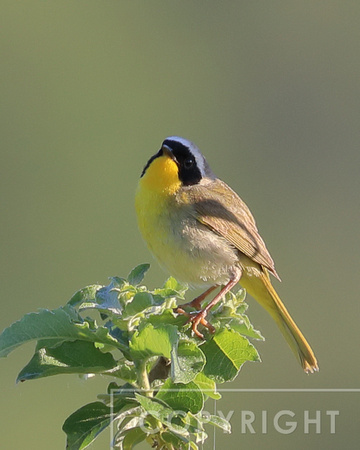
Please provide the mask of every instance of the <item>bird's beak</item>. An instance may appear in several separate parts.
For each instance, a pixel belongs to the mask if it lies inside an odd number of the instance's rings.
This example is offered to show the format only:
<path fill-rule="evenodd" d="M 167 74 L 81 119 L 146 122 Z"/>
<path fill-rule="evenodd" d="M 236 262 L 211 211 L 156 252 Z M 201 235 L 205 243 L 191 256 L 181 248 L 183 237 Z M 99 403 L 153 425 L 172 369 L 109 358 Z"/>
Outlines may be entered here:
<path fill-rule="evenodd" d="M 174 161 L 176 164 L 177 162 L 177 161 L 173 153 L 169 147 L 167 145 L 163 145 L 162 147 L 163 155 L 168 157 Z"/>

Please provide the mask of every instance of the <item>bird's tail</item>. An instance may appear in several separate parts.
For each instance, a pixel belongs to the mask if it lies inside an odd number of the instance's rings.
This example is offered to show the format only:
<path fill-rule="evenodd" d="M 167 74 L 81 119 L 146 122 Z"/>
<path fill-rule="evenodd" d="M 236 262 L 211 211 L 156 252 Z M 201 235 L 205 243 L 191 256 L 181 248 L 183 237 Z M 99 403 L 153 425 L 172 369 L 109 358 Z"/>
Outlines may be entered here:
<path fill-rule="evenodd" d="M 303 368 L 305 372 L 313 372 L 319 370 L 316 358 L 310 346 L 301 332 L 291 317 L 272 285 L 268 274 L 266 270 L 260 272 L 259 276 L 243 277 L 240 282 L 247 292 L 265 308 L 274 319 L 287 342 Z"/>

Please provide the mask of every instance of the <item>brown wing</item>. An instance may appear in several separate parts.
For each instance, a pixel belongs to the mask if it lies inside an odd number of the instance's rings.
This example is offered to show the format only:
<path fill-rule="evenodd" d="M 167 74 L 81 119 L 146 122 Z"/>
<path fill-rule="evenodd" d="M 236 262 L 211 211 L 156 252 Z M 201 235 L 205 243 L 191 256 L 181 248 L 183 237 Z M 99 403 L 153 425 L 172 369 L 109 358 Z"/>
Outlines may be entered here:
<path fill-rule="evenodd" d="M 210 228 L 215 232 L 225 238 L 241 252 L 254 261 L 265 267 L 278 278 L 273 261 L 266 247 L 264 242 L 258 232 L 255 221 L 248 207 L 232 189 L 225 183 L 218 179 L 215 179 L 206 184 L 193 185 L 187 192 L 190 201 L 194 206 L 195 215 L 196 219 Z"/>

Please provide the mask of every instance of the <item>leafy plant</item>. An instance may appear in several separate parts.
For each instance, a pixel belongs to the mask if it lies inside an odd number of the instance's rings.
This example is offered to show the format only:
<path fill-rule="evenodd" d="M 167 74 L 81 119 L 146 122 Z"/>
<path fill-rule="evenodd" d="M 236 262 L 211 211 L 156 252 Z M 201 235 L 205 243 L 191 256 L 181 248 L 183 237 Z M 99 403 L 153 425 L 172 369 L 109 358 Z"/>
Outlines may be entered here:
<path fill-rule="evenodd" d="M 259 332 L 254 329 L 245 313 L 248 306 L 244 303 L 245 294 L 243 290 L 228 294 L 222 303 L 210 313 L 209 319 L 216 331 L 212 336 L 207 332 L 205 341 L 192 337 L 191 328 L 185 316 L 174 312 L 178 302 L 183 301 L 187 287 L 170 277 L 161 288 L 150 291 L 141 284 L 149 265 L 144 263 L 134 268 L 127 278 L 112 277 L 108 286 L 96 285 L 87 286 L 75 293 L 65 306 L 52 310 L 41 309 L 37 312 L 28 314 L 3 331 L 0 337 L 0 356 L 5 356 L 19 346 L 31 340 L 37 341 L 34 355 L 17 377 L 17 382 L 60 374 L 101 374 L 112 378 L 106 393 L 99 395 L 98 400 L 81 407 L 66 419 L 63 429 L 67 436 L 67 448 L 71 450 L 85 449 L 107 427 L 112 426 L 115 448 L 128 449 L 143 441 L 158 449 L 198 449 L 198 444 L 204 442 L 207 436 L 204 425 L 208 424 L 229 432 L 231 428 L 228 421 L 216 415 L 204 415 L 204 403 L 208 398 L 219 399 L 220 395 L 216 390 L 216 384 L 234 380 L 245 361 L 259 361 L 259 355 L 247 337 L 263 339 Z M 93 318 L 95 312 L 98 320 Z"/>

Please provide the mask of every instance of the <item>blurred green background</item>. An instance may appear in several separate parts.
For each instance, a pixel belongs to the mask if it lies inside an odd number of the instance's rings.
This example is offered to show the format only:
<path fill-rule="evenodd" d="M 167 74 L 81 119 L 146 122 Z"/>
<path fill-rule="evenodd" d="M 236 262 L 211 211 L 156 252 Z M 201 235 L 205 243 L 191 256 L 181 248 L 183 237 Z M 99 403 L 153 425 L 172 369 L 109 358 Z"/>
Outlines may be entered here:
<path fill-rule="evenodd" d="M 157 151 L 164 137 L 175 133 L 193 140 L 202 149 L 214 171 L 234 188 L 251 207 L 283 282 L 275 286 L 316 352 L 320 366 L 319 374 L 305 377 L 268 314 L 250 299 L 250 318 L 266 337 L 266 342 L 256 344 L 264 362 L 245 366 L 230 388 L 359 388 L 359 290 L 360 98 L 360 2 L 350 1 L 243 1 L 231 2 L 209 1 L 67 1 L 55 2 L 2 0 L 0 9 L 1 157 L 1 330 L 27 312 L 63 305 L 76 289 L 95 282 L 106 283 L 109 275 L 125 276 L 135 264 L 153 261 L 137 231 L 133 200 L 138 177 L 148 158 Z M 232 436 L 216 435 L 216 448 L 304 448 L 359 448 L 359 393 L 240 394 L 225 395 L 217 407 L 225 412 L 234 409 Z M 104 390 L 109 380 L 93 378 L 87 382 L 70 375 L 15 385 L 16 375 L 32 355 L 33 345 L 19 349 L 1 362 L 1 449 L 62 449 L 66 442 L 60 425 L 69 414 Z M 276 411 L 286 409 L 297 413 L 298 429 L 290 435 L 276 434 L 270 424 L 268 433 L 241 434 L 239 410 Z M 322 433 L 304 435 L 302 423 L 303 410 L 309 410 L 312 418 L 319 409 L 323 419 Z M 146 280 L 150 288 L 161 284 L 166 277 L 154 262 Z M 340 410 L 335 433 L 330 435 L 326 410 Z M 92 448 L 108 449 L 107 433 Z"/>

